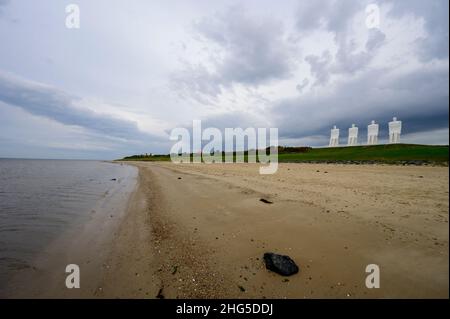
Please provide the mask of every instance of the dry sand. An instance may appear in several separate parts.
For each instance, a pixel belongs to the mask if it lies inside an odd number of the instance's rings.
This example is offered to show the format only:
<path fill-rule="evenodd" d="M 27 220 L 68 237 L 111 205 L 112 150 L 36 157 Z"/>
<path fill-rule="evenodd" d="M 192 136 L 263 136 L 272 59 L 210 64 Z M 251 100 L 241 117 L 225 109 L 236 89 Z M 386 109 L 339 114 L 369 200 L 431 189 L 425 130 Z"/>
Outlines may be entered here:
<path fill-rule="evenodd" d="M 135 162 L 140 171 L 139 187 L 130 203 L 129 210 L 115 240 L 106 271 L 103 275 L 96 297 L 118 297 L 217 298 L 448 298 L 449 272 L 448 244 L 449 172 L 447 167 L 390 166 L 384 165 L 281 164 L 275 175 L 259 175 L 257 164 L 184 164 Z M 300 267 L 300 274 L 286 278 L 266 270 L 261 257 L 266 251 L 290 255 Z M 381 289 L 367 289 L 365 285 L 365 269 L 368 264 L 377 264 L 381 271 Z M 271 200 L 272 204 L 261 203 L 260 198 Z"/>

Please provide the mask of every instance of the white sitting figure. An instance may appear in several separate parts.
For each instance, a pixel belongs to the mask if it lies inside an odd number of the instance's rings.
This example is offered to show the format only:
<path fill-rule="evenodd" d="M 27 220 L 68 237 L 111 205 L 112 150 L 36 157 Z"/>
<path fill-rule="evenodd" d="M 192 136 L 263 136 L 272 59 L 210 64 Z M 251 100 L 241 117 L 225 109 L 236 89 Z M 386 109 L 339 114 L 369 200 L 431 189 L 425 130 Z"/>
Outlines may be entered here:
<path fill-rule="evenodd" d="M 393 121 L 389 122 L 389 143 L 393 144 L 401 142 L 400 141 L 400 137 L 402 125 L 402 122 L 397 120 L 396 116 L 395 118 L 394 116 Z"/>
<path fill-rule="evenodd" d="M 331 135 L 329 145 L 329 147 L 335 147 L 339 145 L 339 129 L 334 126 L 332 130 L 331 128 Z"/>
<path fill-rule="evenodd" d="M 374 145 L 378 144 L 379 125 L 380 124 L 376 124 L 372 119 L 371 124 L 368 125 L 368 139 L 367 144 L 370 145 Z"/>
<path fill-rule="evenodd" d="M 355 124 L 352 124 L 352 126 L 348 131 L 348 146 L 356 146 L 358 142 L 358 126 L 357 128 Z"/>

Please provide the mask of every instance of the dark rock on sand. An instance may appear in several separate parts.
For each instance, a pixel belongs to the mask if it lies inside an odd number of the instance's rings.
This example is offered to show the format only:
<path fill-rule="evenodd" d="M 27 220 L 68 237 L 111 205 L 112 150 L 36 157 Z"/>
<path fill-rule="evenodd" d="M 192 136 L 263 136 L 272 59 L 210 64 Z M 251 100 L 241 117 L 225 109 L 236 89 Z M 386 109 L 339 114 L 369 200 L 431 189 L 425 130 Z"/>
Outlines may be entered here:
<path fill-rule="evenodd" d="M 261 198 L 260 201 L 267 204 L 272 204 L 273 202 L 263 198 Z"/>
<path fill-rule="evenodd" d="M 299 269 L 295 262 L 288 256 L 271 253 L 265 253 L 263 258 L 267 269 L 277 273 L 284 276 L 289 276 L 298 273 Z"/>

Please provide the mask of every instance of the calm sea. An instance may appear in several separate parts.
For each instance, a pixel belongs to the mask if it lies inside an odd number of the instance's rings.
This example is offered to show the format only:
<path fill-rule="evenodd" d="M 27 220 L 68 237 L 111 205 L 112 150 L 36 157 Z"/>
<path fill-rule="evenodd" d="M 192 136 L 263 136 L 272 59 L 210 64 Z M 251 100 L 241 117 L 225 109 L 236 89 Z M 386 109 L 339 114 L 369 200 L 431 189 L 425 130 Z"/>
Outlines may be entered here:
<path fill-rule="evenodd" d="M 33 267 L 33 259 L 48 245 L 72 226 L 87 221 L 92 208 L 109 195 L 129 191 L 136 181 L 137 169 L 131 166 L 98 161 L 46 160 L 32 160 L 0 159 L 0 289 L 16 271 Z"/>

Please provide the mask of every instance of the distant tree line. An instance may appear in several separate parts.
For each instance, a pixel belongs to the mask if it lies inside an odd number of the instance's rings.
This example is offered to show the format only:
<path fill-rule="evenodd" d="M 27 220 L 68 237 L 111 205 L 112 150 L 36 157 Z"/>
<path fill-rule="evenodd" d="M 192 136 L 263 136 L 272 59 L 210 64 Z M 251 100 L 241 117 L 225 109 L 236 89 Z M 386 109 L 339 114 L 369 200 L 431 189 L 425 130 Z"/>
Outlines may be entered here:
<path fill-rule="evenodd" d="M 280 154 L 297 153 L 304 153 L 309 152 L 313 148 L 305 146 L 300 147 L 282 146 L 278 146 L 278 153 Z M 170 154 L 157 154 L 147 153 L 145 154 L 141 154 L 128 156 L 123 158 L 124 160 L 143 159 L 150 159 L 165 158 L 170 156 Z M 244 155 L 248 155 L 249 151 L 248 150 L 244 151 Z M 266 152 L 270 151 L 272 147 L 267 147 Z M 223 156 L 227 153 L 224 151 L 220 152 Z M 232 155 L 236 155 L 239 152 L 234 151 Z M 193 155 L 193 152 L 188 155 Z M 178 154 L 181 155 L 183 154 Z"/>

